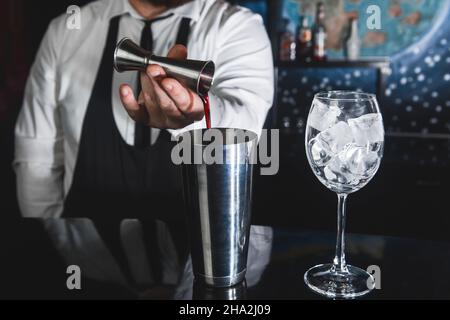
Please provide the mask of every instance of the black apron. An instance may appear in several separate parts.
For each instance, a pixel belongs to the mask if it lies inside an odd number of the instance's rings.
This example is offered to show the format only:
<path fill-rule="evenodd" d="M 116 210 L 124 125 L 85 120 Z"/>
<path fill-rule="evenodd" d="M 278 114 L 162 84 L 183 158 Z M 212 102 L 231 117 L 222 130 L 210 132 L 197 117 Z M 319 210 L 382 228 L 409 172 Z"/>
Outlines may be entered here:
<path fill-rule="evenodd" d="M 165 130 L 161 130 L 160 135 L 153 146 L 137 147 L 129 145 L 124 141 L 116 126 L 113 113 L 112 101 L 113 56 L 118 34 L 120 16 L 111 19 L 102 59 L 88 105 L 83 124 L 79 148 L 72 185 L 65 201 L 63 217 L 87 217 L 93 219 L 104 219 L 117 221 L 126 218 L 152 219 L 156 218 L 167 222 L 184 220 L 181 175 L 180 167 L 173 164 L 171 160 L 171 151 L 176 142 L 171 141 L 171 135 Z M 176 42 L 186 46 L 189 31 L 190 19 L 184 17 L 181 22 Z"/>

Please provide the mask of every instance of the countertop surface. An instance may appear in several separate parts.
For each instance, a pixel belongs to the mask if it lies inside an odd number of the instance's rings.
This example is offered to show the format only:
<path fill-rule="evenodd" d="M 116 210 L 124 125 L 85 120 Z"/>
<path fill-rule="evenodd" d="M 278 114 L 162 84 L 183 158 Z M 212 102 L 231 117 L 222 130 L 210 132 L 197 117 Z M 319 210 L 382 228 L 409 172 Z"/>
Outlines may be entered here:
<path fill-rule="evenodd" d="M 53 298 L 76 299 L 119 298 L 142 299 L 314 299 L 321 298 L 307 289 L 303 281 L 303 273 L 313 265 L 331 262 L 333 256 L 335 237 L 333 233 L 299 231 L 268 227 L 252 227 L 246 283 L 230 289 L 210 289 L 194 283 L 189 254 L 174 254 L 174 248 L 161 240 L 168 229 L 163 226 L 159 239 L 153 245 L 138 238 L 149 239 L 145 235 L 147 228 L 136 221 L 126 223 L 120 228 L 114 224 L 101 225 L 85 219 L 65 220 L 23 220 L 14 224 L 15 233 L 8 241 L 1 244 L 2 256 L 0 298 Z M 450 265 L 450 243 L 441 241 L 417 240 L 396 237 L 349 234 L 347 238 L 347 260 L 350 264 L 364 268 L 380 269 L 375 275 L 378 288 L 363 299 L 437 299 L 450 298 L 450 279 L 447 275 Z M 72 273 L 66 269 L 71 265 L 79 266 L 81 274 L 80 290 L 69 290 L 66 285 Z M 120 241 L 114 241 L 114 231 L 121 229 Z"/>

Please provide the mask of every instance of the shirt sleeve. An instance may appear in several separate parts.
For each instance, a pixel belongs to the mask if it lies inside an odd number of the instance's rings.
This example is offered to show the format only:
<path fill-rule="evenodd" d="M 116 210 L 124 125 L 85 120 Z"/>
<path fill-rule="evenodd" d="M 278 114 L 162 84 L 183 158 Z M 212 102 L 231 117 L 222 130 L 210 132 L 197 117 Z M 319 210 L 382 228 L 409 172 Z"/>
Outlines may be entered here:
<path fill-rule="evenodd" d="M 17 179 L 17 195 L 22 215 L 26 217 L 58 217 L 62 211 L 64 194 L 63 187 L 64 165 L 63 135 L 56 96 L 56 67 L 58 40 L 57 24 L 53 21 L 50 25 L 42 41 L 28 79 L 25 91 L 23 103 L 15 128 L 15 153 L 13 165 Z"/>
<path fill-rule="evenodd" d="M 274 71 L 271 44 L 260 15 L 254 14 L 250 10 L 234 6 L 229 6 L 219 18 L 215 17 L 211 19 L 220 19 L 219 28 L 213 28 L 213 39 L 209 39 L 206 51 L 210 52 L 216 66 L 213 85 L 209 93 L 210 102 L 211 122 L 212 127 L 221 128 L 238 128 L 252 131 L 260 135 L 262 129 L 269 110 L 272 106 L 274 93 Z M 204 119 L 180 129 L 168 131 L 175 137 L 186 131 L 205 127 Z"/>
<path fill-rule="evenodd" d="M 264 124 L 267 114 L 273 103 L 274 87 L 274 72 L 271 45 L 261 17 L 246 9 L 242 9 L 238 11 L 232 11 L 225 15 L 218 35 L 217 48 L 216 69 L 214 83 L 210 93 L 212 126 L 219 127 L 230 127 L 251 130 L 259 135 Z"/>

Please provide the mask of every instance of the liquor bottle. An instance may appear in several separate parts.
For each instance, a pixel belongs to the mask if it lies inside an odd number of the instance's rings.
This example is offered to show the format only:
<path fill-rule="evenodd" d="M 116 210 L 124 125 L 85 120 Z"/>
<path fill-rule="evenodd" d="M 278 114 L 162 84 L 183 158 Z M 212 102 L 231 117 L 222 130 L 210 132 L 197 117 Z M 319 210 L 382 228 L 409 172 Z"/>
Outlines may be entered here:
<path fill-rule="evenodd" d="M 325 25 L 325 10 L 323 2 L 319 2 L 317 6 L 316 15 L 315 25 L 313 31 L 313 61 L 324 61 L 327 59 L 325 46 L 326 40 L 327 35 Z"/>
<path fill-rule="evenodd" d="M 361 44 L 358 33 L 358 22 L 356 18 L 351 18 L 347 35 L 345 39 L 344 46 L 344 53 L 347 60 L 356 60 L 359 58 L 360 54 L 360 50 Z"/>
<path fill-rule="evenodd" d="M 312 58 L 313 52 L 312 30 L 309 26 L 309 24 L 307 16 L 304 16 L 301 18 L 297 34 L 297 60 L 303 62 L 310 62 Z"/>
<path fill-rule="evenodd" d="M 283 19 L 283 28 L 279 36 L 279 61 L 294 61 L 296 56 L 296 43 L 294 34 L 291 30 L 291 26 L 288 19 Z"/>

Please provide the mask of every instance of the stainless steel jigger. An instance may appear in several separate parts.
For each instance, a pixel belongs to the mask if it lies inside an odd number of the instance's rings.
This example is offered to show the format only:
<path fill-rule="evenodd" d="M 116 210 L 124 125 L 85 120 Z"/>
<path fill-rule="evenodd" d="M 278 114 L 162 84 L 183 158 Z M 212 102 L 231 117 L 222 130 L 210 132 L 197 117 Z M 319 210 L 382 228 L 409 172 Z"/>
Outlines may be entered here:
<path fill-rule="evenodd" d="M 201 95 L 206 95 L 210 89 L 213 83 L 215 68 L 214 62 L 210 61 L 186 60 L 180 60 L 164 57 L 157 56 L 139 46 L 128 38 L 124 38 L 117 44 L 114 55 L 114 66 L 117 71 L 121 72 L 133 70 L 144 71 L 149 64 L 158 64 L 163 68 L 168 76 L 176 79 L 182 83 L 187 87 Z"/>

